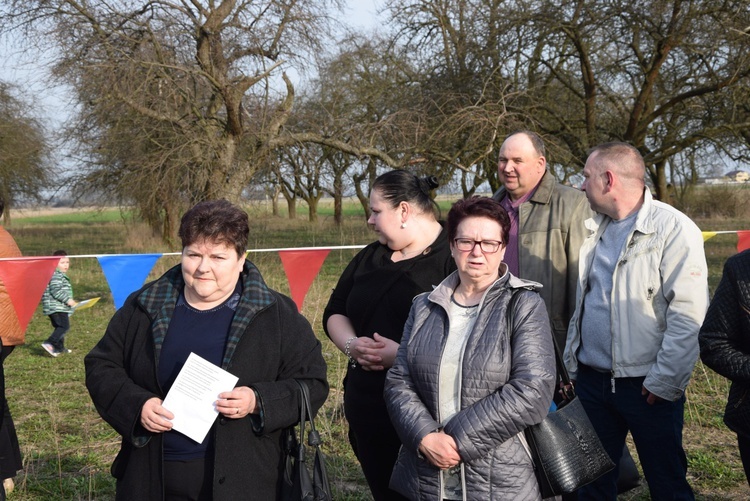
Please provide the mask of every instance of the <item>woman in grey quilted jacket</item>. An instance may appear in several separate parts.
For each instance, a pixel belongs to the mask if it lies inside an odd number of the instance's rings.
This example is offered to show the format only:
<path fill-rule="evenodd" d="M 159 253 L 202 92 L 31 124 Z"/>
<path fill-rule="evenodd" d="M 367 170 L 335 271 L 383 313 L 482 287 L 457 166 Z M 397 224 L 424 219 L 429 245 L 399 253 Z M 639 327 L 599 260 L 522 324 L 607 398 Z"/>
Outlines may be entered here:
<path fill-rule="evenodd" d="M 395 362 L 386 379 L 385 398 L 391 419 L 403 443 L 391 480 L 391 488 L 414 500 L 461 500 L 540 499 L 540 492 L 522 433 L 525 428 L 542 421 L 550 408 L 555 382 L 555 360 L 549 320 L 543 301 L 537 291 L 542 285 L 520 279 L 510 274 L 502 261 L 510 227 L 509 217 L 497 201 L 487 198 L 474 197 L 454 203 L 448 215 L 447 230 L 457 269 L 432 292 L 422 294 L 414 300 Z M 508 309 L 512 303 L 513 311 L 509 318 Z M 519 296 L 511 303 L 514 293 Z"/>
<path fill-rule="evenodd" d="M 750 484 L 750 280 L 750 249 L 728 258 L 725 264 L 722 278 L 711 302 L 699 333 L 700 353 L 703 363 L 718 373 L 732 381 L 724 417 L 725 424 L 737 434 L 740 454 L 747 478 Z"/>

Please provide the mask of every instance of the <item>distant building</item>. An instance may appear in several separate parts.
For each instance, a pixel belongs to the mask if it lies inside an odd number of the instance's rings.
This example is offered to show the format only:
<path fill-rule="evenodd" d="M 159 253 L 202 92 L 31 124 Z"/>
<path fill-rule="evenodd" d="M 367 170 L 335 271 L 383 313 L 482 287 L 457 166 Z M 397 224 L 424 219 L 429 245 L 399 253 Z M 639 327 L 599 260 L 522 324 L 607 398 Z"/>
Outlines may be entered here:
<path fill-rule="evenodd" d="M 705 177 L 698 180 L 698 184 L 707 184 L 716 185 L 723 184 L 750 183 L 750 173 L 743 170 L 733 170 L 720 177 Z"/>
<path fill-rule="evenodd" d="M 698 179 L 698 184 L 706 184 L 713 185 L 726 184 L 731 181 L 726 177 L 722 176 L 723 177 L 702 177 Z"/>
<path fill-rule="evenodd" d="M 725 174 L 725 177 L 729 179 L 730 182 L 739 182 L 744 183 L 750 181 L 750 173 L 742 170 L 735 170 Z"/>

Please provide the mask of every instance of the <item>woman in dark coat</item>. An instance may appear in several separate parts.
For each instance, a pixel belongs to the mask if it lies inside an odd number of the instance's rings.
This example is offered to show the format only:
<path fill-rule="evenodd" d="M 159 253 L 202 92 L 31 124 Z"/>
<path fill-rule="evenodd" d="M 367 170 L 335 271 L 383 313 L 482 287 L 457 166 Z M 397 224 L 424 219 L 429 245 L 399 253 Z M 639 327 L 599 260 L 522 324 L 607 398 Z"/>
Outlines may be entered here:
<path fill-rule="evenodd" d="M 725 424 L 737 434 L 739 451 L 748 482 L 750 483 L 750 400 L 748 396 L 750 392 L 750 250 L 746 250 L 726 260 L 722 278 L 712 299 L 699 334 L 700 353 L 703 363 L 731 381 L 731 385 L 724 417 Z"/>
<path fill-rule="evenodd" d="M 349 426 L 349 440 L 361 466 L 375 501 L 395 501 L 404 498 L 387 487 L 401 443 L 390 422 L 383 398 L 383 389 L 386 373 L 393 362 L 413 298 L 418 294 L 434 287 L 455 268 L 450 252 L 446 233 L 438 218 L 439 211 L 430 197 L 430 191 L 438 186 L 434 178 L 418 178 L 407 171 L 391 171 L 378 177 L 371 190 L 370 203 L 372 213 L 368 221 L 378 235 L 378 240 L 359 252 L 343 272 L 324 312 L 323 325 L 328 335 L 337 347 L 351 359 L 344 382 L 344 407 Z"/>
<path fill-rule="evenodd" d="M 244 259 L 249 231 L 247 213 L 224 200 L 200 203 L 188 211 L 182 219 L 180 231 L 183 247 L 181 263 L 131 296 L 112 318 L 103 338 L 85 358 L 87 387 L 98 412 L 122 437 L 122 447 L 111 469 L 117 480 L 117 500 L 272 500 L 278 497 L 282 468 L 282 431 L 299 420 L 296 378 L 307 383 L 315 412 L 327 397 L 326 367 L 318 340 L 291 300 L 267 287 L 256 267 Z M 172 429 L 173 414 L 161 404 L 191 351 L 240 378 L 235 387 L 219 394 L 214 406 L 220 415 L 201 444 Z"/>

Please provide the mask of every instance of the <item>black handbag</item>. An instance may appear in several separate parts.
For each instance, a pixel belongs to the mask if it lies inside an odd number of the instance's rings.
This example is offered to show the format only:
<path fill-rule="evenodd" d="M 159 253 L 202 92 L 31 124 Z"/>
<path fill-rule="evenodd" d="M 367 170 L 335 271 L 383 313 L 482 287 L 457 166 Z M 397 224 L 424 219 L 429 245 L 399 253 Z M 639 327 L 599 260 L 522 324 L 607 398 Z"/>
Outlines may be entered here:
<path fill-rule="evenodd" d="M 300 398 L 300 419 L 298 424 L 286 429 L 284 436 L 285 468 L 282 488 L 281 499 L 285 501 L 331 501 L 332 497 L 325 464 L 325 458 L 320 448 L 321 442 L 320 435 L 316 430 L 310 404 L 309 391 L 305 382 L 295 380 L 299 386 Z M 312 454 L 313 460 L 312 477 L 307 465 L 307 452 L 304 441 L 306 422 L 309 418 L 310 429 L 307 442 L 309 446 L 315 448 Z M 296 427 L 300 427 L 297 434 Z"/>
<path fill-rule="evenodd" d="M 601 444 L 578 398 L 574 397 L 567 404 L 550 413 L 542 422 L 526 429 L 525 434 L 535 466 L 535 471 L 543 498 L 571 493 L 612 470 L 615 466 Z"/>
<path fill-rule="evenodd" d="M 615 465 L 603 447 L 577 396 L 573 392 L 572 385 L 557 344 L 553 338 L 555 351 L 558 379 L 566 390 L 566 400 L 555 410 L 550 412 L 541 423 L 528 427 L 524 432 L 529 447 L 541 493 L 543 498 L 570 493 L 591 482 L 613 469 Z M 513 312 L 518 294 L 514 293 L 508 305 L 508 330 L 512 333 Z"/>

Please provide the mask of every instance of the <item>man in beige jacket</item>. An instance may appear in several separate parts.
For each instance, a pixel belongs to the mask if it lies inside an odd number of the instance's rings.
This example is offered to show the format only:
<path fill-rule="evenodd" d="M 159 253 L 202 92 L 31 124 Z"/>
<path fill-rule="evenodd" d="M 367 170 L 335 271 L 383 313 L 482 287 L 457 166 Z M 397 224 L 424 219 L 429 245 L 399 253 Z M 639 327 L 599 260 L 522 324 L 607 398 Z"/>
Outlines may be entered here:
<path fill-rule="evenodd" d="M 507 211 L 511 220 L 511 231 L 504 261 L 508 264 L 510 272 L 521 278 L 541 283 L 543 287 L 540 293 L 545 302 L 558 347 L 562 350 L 565 346 L 568 324 L 574 311 L 576 286 L 578 275 L 578 257 L 580 246 L 589 233 L 583 222 L 593 216 L 584 193 L 574 188 L 560 184 L 546 168 L 545 147 L 542 138 L 536 133 L 529 131 L 518 131 L 509 135 L 501 146 L 498 167 L 498 175 L 503 185 L 493 196 Z"/>

